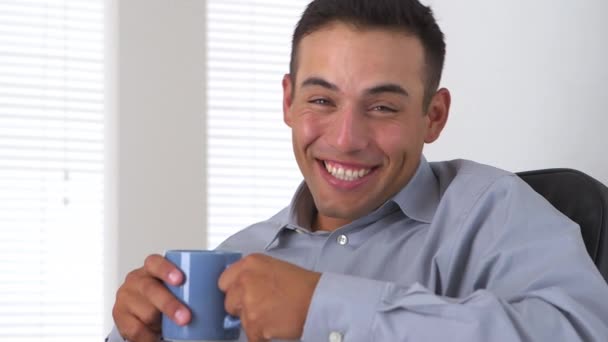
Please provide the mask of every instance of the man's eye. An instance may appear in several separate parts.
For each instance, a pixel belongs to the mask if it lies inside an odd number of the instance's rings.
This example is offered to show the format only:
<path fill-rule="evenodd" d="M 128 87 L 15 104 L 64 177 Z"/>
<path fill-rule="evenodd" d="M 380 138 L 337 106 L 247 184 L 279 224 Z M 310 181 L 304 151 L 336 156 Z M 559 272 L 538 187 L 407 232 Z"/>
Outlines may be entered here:
<path fill-rule="evenodd" d="M 397 110 L 393 108 L 381 105 L 376 106 L 372 107 L 372 111 L 383 112 L 388 113 L 392 113 L 397 112 Z"/>
<path fill-rule="evenodd" d="M 323 98 L 317 98 L 319 99 L 314 99 L 310 101 L 309 102 L 309 103 L 314 104 L 321 105 L 326 106 L 324 105 L 329 105 L 332 103 L 328 100 Z"/>

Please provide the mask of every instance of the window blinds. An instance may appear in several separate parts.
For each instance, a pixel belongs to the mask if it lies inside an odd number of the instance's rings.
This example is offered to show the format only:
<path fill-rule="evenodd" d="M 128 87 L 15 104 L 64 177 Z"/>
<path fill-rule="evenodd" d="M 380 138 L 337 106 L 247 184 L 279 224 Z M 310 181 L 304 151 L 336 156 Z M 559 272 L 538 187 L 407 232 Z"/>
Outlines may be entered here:
<path fill-rule="evenodd" d="M 103 339 L 103 254 L 103 221 L 104 77 L 104 0 L 0 0 L 0 341 L 98 341 Z"/>
<path fill-rule="evenodd" d="M 290 129 L 282 122 L 282 92 L 281 81 L 288 68 L 292 31 L 308 1 L 260 0 L 208 0 L 207 16 L 207 178 L 208 248 L 214 248 L 231 234 L 255 222 L 266 219 L 287 205 L 302 178 L 292 153 Z"/>

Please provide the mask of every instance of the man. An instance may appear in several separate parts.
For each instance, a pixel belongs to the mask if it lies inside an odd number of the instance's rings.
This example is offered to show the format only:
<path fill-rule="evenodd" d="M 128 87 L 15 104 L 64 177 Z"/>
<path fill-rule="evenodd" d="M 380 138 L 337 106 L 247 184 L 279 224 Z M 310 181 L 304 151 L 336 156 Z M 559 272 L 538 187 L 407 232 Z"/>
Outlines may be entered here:
<path fill-rule="evenodd" d="M 429 164 L 422 155 L 423 145 L 437 140 L 447 120 L 451 98 L 447 89 L 438 89 L 445 53 L 444 38 L 429 9 L 414 0 L 314 0 L 305 11 L 294 33 L 290 73 L 283 78 L 284 121 L 293 131 L 293 149 L 304 180 L 288 207 L 268 220 L 251 226 L 226 240 L 220 248 L 242 251 L 247 256 L 229 268 L 220 278 L 219 287 L 226 292 L 225 308 L 242 319 L 241 340 L 371 341 L 608 341 L 608 287 L 587 255 L 578 227 L 558 212 L 513 174 L 464 160 Z M 158 255 L 148 257 L 143 267 L 130 273 L 119 290 L 113 312 L 116 326 L 109 340 L 157 341 L 161 311 L 183 325 L 190 320 L 190 312 L 161 285 L 162 280 L 178 285 L 183 278 L 177 269 Z"/>

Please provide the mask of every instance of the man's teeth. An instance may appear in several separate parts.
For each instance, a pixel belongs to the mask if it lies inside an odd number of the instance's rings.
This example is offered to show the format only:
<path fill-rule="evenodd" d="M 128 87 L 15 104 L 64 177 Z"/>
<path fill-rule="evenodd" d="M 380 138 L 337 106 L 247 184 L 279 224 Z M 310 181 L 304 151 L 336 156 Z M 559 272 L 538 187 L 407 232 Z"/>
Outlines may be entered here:
<path fill-rule="evenodd" d="M 325 167 L 328 172 L 333 176 L 341 180 L 349 181 L 353 181 L 358 179 L 368 174 L 372 169 L 360 169 L 356 170 L 350 169 L 345 169 L 341 167 L 332 165 L 326 162 L 324 162 Z"/>

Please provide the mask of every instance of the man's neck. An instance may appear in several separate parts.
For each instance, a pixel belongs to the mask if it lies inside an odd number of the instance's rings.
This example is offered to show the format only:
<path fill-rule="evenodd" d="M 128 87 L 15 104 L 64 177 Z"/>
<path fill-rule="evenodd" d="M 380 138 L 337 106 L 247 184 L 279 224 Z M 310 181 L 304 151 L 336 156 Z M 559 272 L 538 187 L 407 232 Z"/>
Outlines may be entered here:
<path fill-rule="evenodd" d="M 311 231 L 333 231 L 353 221 L 348 219 L 335 218 L 322 215 L 315 211 L 312 222 L 311 227 Z"/>

